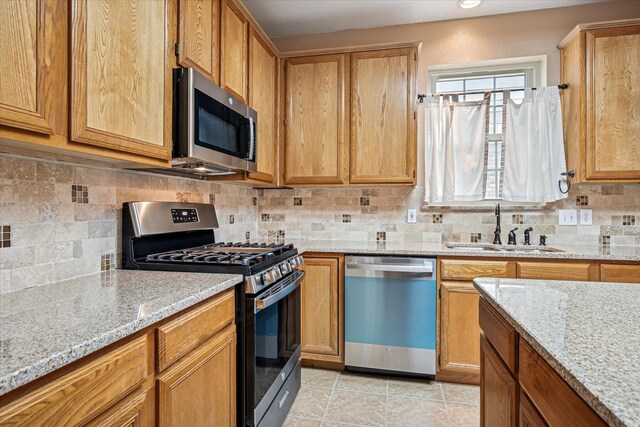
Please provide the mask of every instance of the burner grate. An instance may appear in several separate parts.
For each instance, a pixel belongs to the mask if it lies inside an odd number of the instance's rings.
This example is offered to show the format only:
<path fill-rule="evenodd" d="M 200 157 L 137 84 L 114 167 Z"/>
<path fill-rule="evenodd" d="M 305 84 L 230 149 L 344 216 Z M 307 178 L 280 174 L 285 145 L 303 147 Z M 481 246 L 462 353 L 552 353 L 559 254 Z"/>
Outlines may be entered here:
<path fill-rule="evenodd" d="M 165 252 L 148 255 L 146 257 L 146 262 L 176 263 L 219 264 L 225 265 L 252 266 L 268 260 L 289 250 L 293 249 L 293 245 L 258 243 L 239 243 L 215 243 L 200 247 Z"/>

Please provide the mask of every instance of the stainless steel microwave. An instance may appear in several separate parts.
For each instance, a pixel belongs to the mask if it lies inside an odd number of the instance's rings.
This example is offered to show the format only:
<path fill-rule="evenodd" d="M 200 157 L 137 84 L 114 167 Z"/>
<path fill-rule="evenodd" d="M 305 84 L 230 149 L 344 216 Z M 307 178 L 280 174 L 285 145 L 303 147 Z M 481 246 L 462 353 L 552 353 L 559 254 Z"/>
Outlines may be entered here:
<path fill-rule="evenodd" d="M 174 69 L 173 129 L 173 140 L 172 169 L 173 173 L 205 176 L 230 174 L 240 171 L 256 172 L 257 112 L 250 108 L 239 99 L 231 95 L 191 68 Z"/>

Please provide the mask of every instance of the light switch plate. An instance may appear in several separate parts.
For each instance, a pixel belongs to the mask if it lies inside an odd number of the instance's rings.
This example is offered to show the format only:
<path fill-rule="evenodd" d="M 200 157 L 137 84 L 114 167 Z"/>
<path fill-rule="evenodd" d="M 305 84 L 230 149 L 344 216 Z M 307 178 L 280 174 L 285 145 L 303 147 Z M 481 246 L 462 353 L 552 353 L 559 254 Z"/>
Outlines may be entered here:
<path fill-rule="evenodd" d="M 416 223 L 417 210 L 415 209 L 407 209 L 407 222 L 410 223 Z"/>
<path fill-rule="evenodd" d="M 581 209 L 579 213 L 579 224 L 582 225 L 592 225 L 592 210 L 590 209 Z"/>
<path fill-rule="evenodd" d="M 578 225 L 577 214 L 577 209 L 559 209 L 559 225 L 563 226 L 564 225 Z"/>

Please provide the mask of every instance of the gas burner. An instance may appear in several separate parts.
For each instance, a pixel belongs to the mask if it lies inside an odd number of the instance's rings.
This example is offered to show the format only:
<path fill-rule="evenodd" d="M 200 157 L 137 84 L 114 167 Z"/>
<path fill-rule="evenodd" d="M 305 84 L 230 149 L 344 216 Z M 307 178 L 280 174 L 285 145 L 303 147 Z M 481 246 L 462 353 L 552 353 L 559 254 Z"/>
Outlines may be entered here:
<path fill-rule="evenodd" d="M 198 247 L 164 252 L 147 255 L 145 259 L 148 262 L 171 263 L 187 263 L 204 264 L 233 265 L 249 267 L 253 266 L 273 258 L 283 253 L 293 249 L 293 245 L 257 243 L 214 243 Z"/>

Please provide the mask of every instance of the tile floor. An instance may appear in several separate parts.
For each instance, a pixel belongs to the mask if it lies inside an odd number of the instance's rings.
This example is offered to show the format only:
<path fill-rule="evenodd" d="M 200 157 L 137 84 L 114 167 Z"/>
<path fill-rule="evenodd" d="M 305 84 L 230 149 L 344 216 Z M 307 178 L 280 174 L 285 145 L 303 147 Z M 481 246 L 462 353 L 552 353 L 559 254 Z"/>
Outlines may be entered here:
<path fill-rule="evenodd" d="M 317 369 L 302 368 L 302 387 L 283 427 L 321 427 L 356 426 L 397 426 L 401 427 L 418 426 L 456 426 L 472 427 L 479 426 L 479 387 L 446 383 L 357 374 Z"/>

